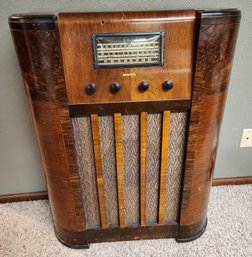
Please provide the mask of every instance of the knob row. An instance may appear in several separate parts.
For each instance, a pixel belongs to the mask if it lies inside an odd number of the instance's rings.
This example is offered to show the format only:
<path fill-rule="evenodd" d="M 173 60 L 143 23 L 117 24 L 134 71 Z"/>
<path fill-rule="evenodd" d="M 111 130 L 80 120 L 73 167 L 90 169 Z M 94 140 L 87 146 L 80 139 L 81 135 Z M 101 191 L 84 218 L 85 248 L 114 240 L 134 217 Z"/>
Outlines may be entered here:
<path fill-rule="evenodd" d="M 110 91 L 114 94 L 120 91 L 121 87 L 121 85 L 117 82 L 113 82 L 110 86 Z M 91 83 L 86 86 L 86 90 L 87 94 L 91 95 L 95 93 L 96 89 L 96 85 L 93 83 Z M 173 88 L 173 82 L 170 80 L 166 80 L 162 85 L 163 90 L 167 91 Z M 138 89 L 141 92 L 147 91 L 149 87 L 149 85 L 147 81 L 143 81 L 139 84 Z"/>

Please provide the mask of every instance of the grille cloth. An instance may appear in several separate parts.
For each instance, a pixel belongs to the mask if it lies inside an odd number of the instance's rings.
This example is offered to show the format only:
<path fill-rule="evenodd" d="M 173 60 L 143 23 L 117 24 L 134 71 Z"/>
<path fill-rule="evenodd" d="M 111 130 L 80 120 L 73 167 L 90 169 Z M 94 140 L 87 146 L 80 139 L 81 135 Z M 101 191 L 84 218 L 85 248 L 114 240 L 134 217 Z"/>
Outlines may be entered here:
<path fill-rule="evenodd" d="M 100 225 L 99 211 L 95 173 L 95 168 L 92 139 L 90 117 L 78 117 L 72 119 L 74 133 L 76 144 L 77 155 L 82 192 L 83 204 L 87 226 L 89 228 Z M 139 187 L 139 115 L 122 115 L 122 134 L 123 152 L 125 208 L 125 221 L 126 225 L 130 226 L 139 224 L 140 209 Z M 168 169 L 165 212 L 165 223 L 177 221 L 179 208 L 180 190 L 183 162 L 187 114 L 185 113 L 171 113 L 169 144 Z M 148 131 L 146 176 L 146 220 L 148 224 L 157 223 L 158 209 L 160 156 L 161 142 L 162 114 L 148 114 Z M 110 226 L 118 226 L 118 213 L 117 190 L 115 156 L 113 116 L 99 116 L 100 139 L 106 203 L 106 207 L 107 219 Z"/>
<path fill-rule="evenodd" d="M 160 167 L 161 133 L 161 124 L 162 114 L 148 114 L 147 122 L 148 122 L 147 134 L 148 138 L 147 145 L 147 152 L 146 175 L 146 223 L 157 223 L 159 192 L 159 175 Z"/>
<path fill-rule="evenodd" d="M 168 165 L 168 171 L 167 182 L 166 195 L 165 218 L 165 222 L 170 222 L 178 220 L 179 205 L 180 195 L 180 189 L 182 176 L 184 149 L 185 143 L 186 129 L 187 113 L 175 113 L 171 115 L 170 125 L 169 142 Z"/>
<path fill-rule="evenodd" d="M 114 133 L 113 116 L 100 116 L 99 118 L 100 140 L 102 163 L 104 182 L 104 188 L 106 201 L 106 205 L 107 221 L 110 226 L 118 225 L 118 214 L 117 191 L 117 179 L 116 175 L 115 156 L 115 142 Z"/>
<path fill-rule="evenodd" d="M 126 225 L 134 225 L 139 223 L 139 115 L 122 115 L 122 132 L 123 154 L 124 178 L 124 193 L 125 201 L 124 199 L 125 209 L 125 221 Z"/>
<path fill-rule="evenodd" d="M 90 117 L 78 117 L 76 118 L 72 118 L 73 129 L 74 133 L 76 149 L 77 153 L 77 159 L 79 170 L 79 174 L 81 182 L 82 195 L 83 201 L 83 205 L 85 213 L 85 217 L 87 228 L 91 228 L 95 226 L 99 226 L 100 224 L 98 198 L 96 183 L 93 148 Z"/>

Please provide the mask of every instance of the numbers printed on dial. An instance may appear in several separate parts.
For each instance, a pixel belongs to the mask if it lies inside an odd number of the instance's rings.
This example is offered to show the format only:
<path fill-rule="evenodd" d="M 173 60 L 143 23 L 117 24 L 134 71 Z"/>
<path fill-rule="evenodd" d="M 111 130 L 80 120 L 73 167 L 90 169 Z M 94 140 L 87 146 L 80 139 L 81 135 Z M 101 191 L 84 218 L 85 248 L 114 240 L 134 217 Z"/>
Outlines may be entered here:
<path fill-rule="evenodd" d="M 159 32 L 153 33 L 134 35 L 134 33 L 123 35 L 117 33 L 108 35 L 104 34 L 94 35 L 95 65 L 98 69 L 100 67 L 133 66 L 158 65 L 162 65 L 163 60 L 162 59 L 162 40 L 163 34 Z"/>

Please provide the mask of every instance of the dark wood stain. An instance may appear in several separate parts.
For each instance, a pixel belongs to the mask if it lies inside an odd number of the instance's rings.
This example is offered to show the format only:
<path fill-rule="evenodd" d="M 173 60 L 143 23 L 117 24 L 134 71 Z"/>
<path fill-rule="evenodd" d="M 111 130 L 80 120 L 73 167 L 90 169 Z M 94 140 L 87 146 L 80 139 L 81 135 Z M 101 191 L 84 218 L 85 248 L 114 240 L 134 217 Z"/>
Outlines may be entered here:
<path fill-rule="evenodd" d="M 224 12 L 222 16 L 214 16 L 209 20 L 210 15 L 199 12 L 197 17 L 200 21 L 199 34 L 193 90 L 192 103 L 190 119 L 188 141 L 187 146 L 186 161 L 182 202 L 180 220 L 180 224 L 183 225 L 199 223 L 204 224 L 206 218 L 209 195 L 211 186 L 217 149 L 219 132 L 222 119 L 226 95 L 232 63 L 239 24 L 237 22 L 240 16 L 239 12 L 232 16 L 227 15 L 229 21 L 227 24 Z"/>
<path fill-rule="evenodd" d="M 112 103 L 82 104 L 70 104 L 69 106 L 70 116 L 78 116 L 97 113 L 98 114 L 112 114 L 116 112 L 119 112 L 123 114 L 135 113 L 146 112 L 151 113 L 156 112 L 160 112 L 168 110 L 177 111 L 183 111 L 190 110 L 191 104 L 191 99 L 180 99 L 182 100 L 156 101 L 130 102 L 116 102 Z"/>
<path fill-rule="evenodd" d="M 68 108 L 66 91 L 57 32 L 54 30 L 12 30 L 13 39 L 15 43 L 20 65 L 22 70 L 25 87 L 36 133 L 47 183 L 49 197 L 51 204 L 52 212 L 55 223 L 67 229 L 80 230 L 84 230 L 85 227 L 79 177 L 77 171 L 77 166 L 75 149 Z"/>
<path fill-rule="evenodd" d="M 169 224 L 163 225 L 153 224 L 153 226 L 126 227 L 124 228 L 120 227 L 103 229 L 102 230 L 98 229 L 89 229 L 84 232 L 71 231 L 67 231 L 59 227 L 56 227 L 56 233 L 59 238 L 63 241 L 69 244 L 80 245 L 87 243 L 85 242 L 94 243 L 100 242 L 123 241 L 147 239 L 169 238 L 176 237 L 178 232 L 178 224 Z"/>
<path fill-rule="evenodd" d="M 143 12 L 92 13 L 60 13 L 58 21 L 60 37 L 68 98 L 71 104 L 85 103 L 114 102 L 154 100 L 171 100 L 191 97 L 192 61 L 193 53 L 195 21 L 195 10 L 183 10 L 181 11 Z M 92 48 L 91 40 L 93 33 L 136 32 L 152 32 L 155 31 L 161 31 L 165 33 L 165 44 L 169 47 L 164 50 L 164 66 L 156 67 L 141 67 L 109 69 L 94 69 L 93 65 Z M 112 94 L 109 89 L 109 85 L 113 82 L 119 82 L 121 85 L 121 89 L 117 94 Z M 92 95 L 88 95 L 85 91 L 85 86 L 90 83 L 96 84 L 96 92 Z M 149 82 L 149 90 L 139 93 L 138 87 L 139 83 L 145 80 Z M 163 82 L 169 79 L 173 81 L 174 87 L 168 91 L 163 91 L 162 86 Z M 134 72 L 135 76 L 123 76 Z M 104 24 L 100 23 L 104 20 Z"/>

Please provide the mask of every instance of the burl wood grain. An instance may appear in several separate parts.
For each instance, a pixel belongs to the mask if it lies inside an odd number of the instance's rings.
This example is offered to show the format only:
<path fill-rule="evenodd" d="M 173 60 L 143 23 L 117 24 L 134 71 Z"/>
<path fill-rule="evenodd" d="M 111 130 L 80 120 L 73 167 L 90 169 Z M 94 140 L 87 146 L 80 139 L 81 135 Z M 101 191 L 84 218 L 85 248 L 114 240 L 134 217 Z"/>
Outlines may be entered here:
<path fill-rule="evenodd" d="M 107 227 L 108 226 L 107 221 L 106 208 L 106 204 L 104 188 L 104 181 L 102 167 L 102 162 L 100 146 L 99 122 L 99 119 L 97 114 L 92 114 L 91 117 L 91 123 L 93 140 L 94 150 L 95 164 L 96 172 L 96 176 L 98 191 L 99 206 L 100 212 L 101 226 L 103 229 Z"/>
<path fill-rule="evenodd" d="M 141 225 L 145 225 L 146 223 L 146 167 L 147 147 L 147 112 L 141 112 L 140 117 L 140 198 L 141 204 L 140 209 L 141 217 L 140 221 Z"/>
<path fill-rule="evenodd" d="M 227 90 L 239 24 L 240 11 L 233 12 L 233 16 L 224 14 L 220 17 L 210 14 L 199 13 L 199 19 L 201 19 L 199 34 L 193 93 L 187 149 L 183 192 L 180 221 L 180 225 L 202 223 L 202 227 L 206 218 L 209 195 L 214 168 L 218 141 L 219 131 L 222 119 Z M 183 237 L 183 232 L 181 232 L 179 237 Z"/>
<path fill-rule="evenodd" d="M 164 111 L 163 113 L 162 128 L 162 133 L 161 154 L 161 160 L 160 177 L 159 206 L 159 212 L 158 223 L 160 224 L 164 224 L 165 220 L 165 203 L 166 197 L 167 177 L 167 169 L 168 161 L 169 141 L 170 121 L 170 111 Z"/>
<path fill-rule="evenodd" d="M 59 13 L 59 29 L 66 82 L 69 102 L 72 104 L 90 102 L 107 102 L 157 100 L 187 98 L 191 98 L 192 67 L 195 24 L 195 10 L 189 10 L 185 11 L 142 12 L 94 13 Z M 154 31 L 161 31 L 165 32 L 165 39 L 164 66 L 158 67 L 149 67 L 105 69 L 94 69 L 92 53 L 92 33 L 137 32 L 152 32 Z M 109 87 L 112 82 L 119 82 L 122 87 L 119 93 L 111 94 Z M 85 86 L 90 83 L 95 83 L 97 87 L 96 92 L 92 95 L 88 95 L 85 90 Z M 169 91 L 163 91 L 162 86 L 163 82 L 169 79 L 174 82 L 174 88 Z M 138 88 L 139 83 L 145 80 L 149 82 L 149 91 L 139 93 Z M 132 73 L 137 74 L 134 76 L 125 76 L 122 74 L 130 74 Z"/>
<path fill-rule="evenodd" d="M 13 30 L 12 33 L 21 68 L 28 100 L 29 106 L 32 116 L 40 151 L 46 178 L 48 193 L 55 225 L 60 227 L 68 231 L 83 231 L 85 228 L 85 224 L 80 185 L 77 169 L 76 156 L 73 137 L 67 104 L 67 100 L 66 91 L 58 41 L 58 36 L 57 31 L 53 30 L 30 30 L 26 31 L 18 30 Z"/>
<path fill-rule="evenodd" d="M 119 215 L 119 221 L 120 227 L 124 227 L 125 225 L 125 219 L 124 198 L 124 182 L 123 161 L 122 140 L 122 118 L 120 113 L 115 113 L 114 116 L 115 137 L 116 160 L 117 177 L 118 195 Z"/>

